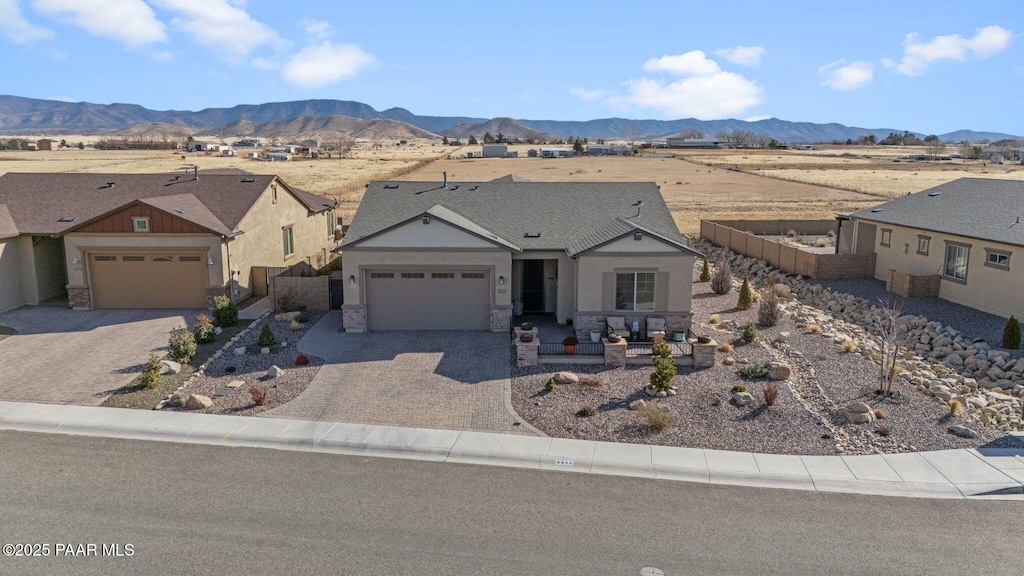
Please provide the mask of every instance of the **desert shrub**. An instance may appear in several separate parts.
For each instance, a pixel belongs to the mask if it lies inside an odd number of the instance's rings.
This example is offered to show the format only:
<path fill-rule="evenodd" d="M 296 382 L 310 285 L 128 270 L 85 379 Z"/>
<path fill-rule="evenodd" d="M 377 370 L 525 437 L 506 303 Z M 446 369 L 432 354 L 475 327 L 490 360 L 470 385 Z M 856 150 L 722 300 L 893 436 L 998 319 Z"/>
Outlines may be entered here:
<path fill-rule="evenodd" d="M 742 384 L 737 384 L 732 387 L 731 391 L 734 393 L 739 393 L 746 392 L 747 390 L 746 386 Z"/>
<path fill-rule="evenodd" d="M 828 239 L 824 237 L 820 237 L 815 241 L 814 245 L 817 247 L 826 247 L 830 244 Z"/>
<path fill-rule="evenodd" d="M 592 406 L 588 405 L 582 407 L 577 413 L 578 416 L 583 417 L 591 417 L 597 414 L 597 409 Z"/>
<path fill-rule="evenodd" d="M 732 276 L 731 267 L 727 259 L 721 258 L 715 263 L 715 270 L 711 280 L 711 286 L 713 291 L 717 294 L 721 295 L 728 294 L 732 289 Z"/>
<path fill-rule="evenodd" d="M 309 357 L 303 354 L 299 354 L 296 359 L 296 365 L 303 366 L 307 366 L 310 362 Z"/>
<path fill-rule="evenodd" d="M 277 308 L 279 312 L 288 313 L 302 310 L 302 307 L 295 298 L 293 290 L 290 288 L 277 299 Z"/>
<path fill-rule="evenodd" d="M 795 229 L 791 229 L 787 231 L 786 236 L 790 238 L 794 238 L 798 237 L 798 234 Z"/>
<path fill-rule="evenodd" d="M 845 340 L 842 345 L 842 350 L 847 353 L 852 353 L 857 350 L 857 346 L 855 342 L 851 340 Z"/>
<path fill-rule="evenodd" d="M 1019 321 L 1012 315 L 1007 321 L 1004 328 L 1002 339 L 1002 347 L 1008 349 L 1019 349 L 1021 342 L 1021 329 Z"/>
<path fill-rule="evenodd" d="M 196 319 L 196 323 L 193 332 L 195 340 L 198 344 L 204 344 L 213 342 L 215 339 L 215 328 L 212 320 L 207 314 L 200 314 Z"/>
<path fill-rule="evenodd" d="M 159 359 L 155 354 L 150 354 L 146 367 L 142 373 L 138 383 L 140 387 L 148 389 L 158 387 L 161 383 L 161 371 L 162 367 Z"/>
<path fill-rule="evenodd" d="M 761 299 L 758 306 L 758 323 L 764 327 L 770 327 L 774 326 L 778 323 L 781 312 L 781 308 L 779 304 L 779 296 L 773 288 L 765 291 L 764 295 Z"/>
<path fill-rule="evenodd" d="M 714 314 L 709 317 L 708 323 L 714 325 L 720 323 L 720 315 L 716 314 Z"/>
<path fill-rule="evenodd" d="M 778 297 L 788 299 L 792 297 L 792 292 L 788 285 L 777 283 L 772 286 L 772 290 Z"/>
<path fill-rule="evenodd" d="M 752 363 L 737 370 L 736 374 L 741 377 L 747 379 L 758 379 L 767 378 L 769 371 L 769 362 L 764 362 L 762 363 Z"/>
<path fill-rule="evenodd" d="M 718 350 L 721 352 L 728 353 L 732 352 L 734 349 L 733 345 L 729 343 L 725 342 L 726 343 L 723 343 L 718 346 Z"/>
<path fill-rule="evenodd" d="M 305 325 L 305 324 L 300 322 L 296 319 L 293 319 L 290 324 L 290 329 L 293 331 L 298 331 L 303 329 Z"/>
<path fill-rule="evenodd" d="M 748 344 L 753 342 L 757 336 L 757 332 L 756 328 L 753 323 L 748 323 L 743 329 L 741 333 L 741 339 Z"/>
<path fill-rule="evenodd" d="M 879 427 L 876 431 L 877 434 L 882 437 L 887 437 L 891 435 L 891 430 L 887 427 Z"/>
<path fill-rule="evenodd" d="M 308 314 L 304 311 L 300 313 L 300 314 L 296 316 L 295 320 L 300 323 L 304 324 L 309 322 L 310 318 Z"/>
<path fill-rule="evenodd" d="M 874 416 L 877 420 L 883 420 L 888 418 L 888 415 L 886 411 L 881 409 L 875 409 L 872 411 Z"/>
<path fill-rule="evenodd" d="M 709 260 L 705 257 L 703 260 L 703 264 L 702 271 L 699 278 L 699 282 L 709 282 L 711 279 L 711 274 Z"/>
<path fill-rule="evenodd" d="M 258 338 L 258 345 L 261 347 L 270 347 L 277 343 L 277 341 L 270 327 L 269 323 L 265 323 Z"/>
<path fill-rule="evenodd" d="M 186 363 L 190 361 L 195 355 L 197 348 L 196 339 L 192 332 L 185 328 L 176 328 L 170 332 L 169 347 L 169 352 L 171 357 L 176 361 Z"/>
<path fill-rule="evenodd" d="M 818 334 L 822 332 L 822 326 L 819 324 L 809 324 L 806 329 L 808 333 L 814 334 Z"/>
<path fill-rule="evenodd" d="M 598 378 L 591 376 L 580 376 L 579 381 L 579 385 L 590 388 L 601 388 L 603 384 Z"/>
<path fill-rule="evenodd" d="M 673 380 L 677 373 L 676 367 L 674 362 L 670 355 L 668 356 L 661 356 L 657 357 L 654 363 L 654 369 L 650 377 L 650 383 L 652 387 L 658 391 L 667 391 L 672 388 Z M 668 346 L 665 346 L 666 351 Z"/>
<path fill-rule="evenodd" d="M 644 419 L 647 426 L 653 430 L 662 431 L 669 427 L 673 424 L 673 418 L 668 408 L 664 406 L 648 403 L 640 409 L 640 413 Z"/>
<path fill-rule="evenodd" d="M 736 306 L 737 309 L 746 310 L 752 307 L 753 303 L 753 293 L 748 278 L 745 277 L 741 286 Z"/>
<path fill-rule="evenodd" d="M 768 384 L 763 390 L 763 397 L 766 405 L 771 406 L 775 403 L 778 397 L 779 393 L 778 387 L 774 384 Z"/>
<path fill-rule="evenodd" d="M 258 388 L 254 387 L 250 387 L 248 390 L 251 396 L 253 401 L 256 406 L 264 406 L 266 403 L 266 396 L 264 392 Z"/>
<path fill-rule="evenodd" d="M 829 230 L 827 236 L 830 238 L 835 238 L 836 236 L 836 232 L 833 230 Z"/>
<path fill-rule="evenodd" d="M 554 392 L 556 388 L 556 384 L 553 378 L 549 378 L 546 383 L 545 386 L 545 390 L 548 392 Z"/>
<path fill-rule="evenodd" d="M 218 296 L 214 298 L 213 319 L 215 325 L 224 328 L 234 326 L 238 324 L 238 310 L 237 305 L 226 296 Z"/>
<path fill-rule="evenodd" d="M 965 409 L 962 403 L 958 400 L 953 399 L 949 401 L 948 405 L 949 409 L 949 416 L 956 416 L 962 413 Z"/>

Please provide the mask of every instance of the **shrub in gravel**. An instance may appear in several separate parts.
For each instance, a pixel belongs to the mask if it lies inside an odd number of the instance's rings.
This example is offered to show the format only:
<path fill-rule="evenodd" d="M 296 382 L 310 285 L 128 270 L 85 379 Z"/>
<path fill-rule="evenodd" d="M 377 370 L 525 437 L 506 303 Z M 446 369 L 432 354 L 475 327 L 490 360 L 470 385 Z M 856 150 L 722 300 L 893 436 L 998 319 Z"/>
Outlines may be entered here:
<path fill-rule="evenodd" d="M 958 400 L 950 400 L 948 404 L 949 412 L 949 416 L 956 416 L 964 412 L 964 407 L 962 403 Z"/>
<path fill-rule="evenodd" d="M 725 342 L 718 346 L 718 351 L 726 353 L 731 353 L 734 349 L 733 345 L 729 343 Z"/>
<path fill-rule="evenodd" d="M 763 296 L 760 300 L 758 308 L 758 323 L 764 327 L 770 327 L 774 326 L 778 323 L 781 312 L 781 308 L 779 302 L 779 296 L 773 288 L 765 291 Z"/>
<path fill-rule="evenodd" d="M 762 363 L 752 363 L 737 370 L 736 374 L 741 377 L 747 379 L 762 379 L 767 377 L 769 373 L 769 362 L 764 362 Z"/>
<path fill-rule="evenodd" d="M 266 403 L 266 396 L 264 392 L 258 388 L 254 387 L 250 387 L 248 390 L 251 396 L 253 401 L 256 406 L 264 406 Z"/>
<path fill-rule="evenodd" d="M 668 408 L 654 404 L 649 403 L 641 407 L 639 411 L 648 427 L 654 430 L 661 431 L 666 429 L 673 424 L 673 418 Z"/>
<path fill-rule="evenodd" d="M 775 403 L 777 399 L 779 394 L 779 390 L 777 386 L 773 384 L 768 384 L 763 390 L 763 397 L 766 405 L 771 406 Z"/>
<path fill-rule="evenodd" d="M 845 340 L 842 345 L 842 350 L 847 353 L 852 353 L 857 350 L 857 346 L 855 342 L 851 340 Z"/>
<path fill-rule="evenodd" d="M 740 288 L 736 308 L 740 310 L 747 310 L 751 308 L 753 304 L 753 296 L 751 287 L 748 278 L 745 277 Z"/>
<path fill-rule="evenodd" d="M 185 328 L 176 328 L 170 332 L 169 347 L 169 352 L 171 357 L 178 362 L 187 363 L 194 357 L 197 350 L 196 338 L 192 332 Z"/>
<path fill-rule="evenodd" d="M 577 413 L 578 416 L 583 417 L 591 417 L 597 414 L 597 410 L 595 407 L 587 405 L 582 407 Z"/>
<path fill-rule="evenodd" d="M 258 338 L 258 345 L 261 347 L 270 347 L 277 343 L 277 341 L 268 323 L 265 323 Z"/>
<path fill-rule="evenodd" d="M 1007 321 L 1004 328 L 1002 339 L 1002 347 L 1008 349 L 1019 349 L 1021 342 L 1021 329 L 1019 321 L 1012 315 Z"/>
<path fill-rule="evenodd" d="M 196 319 L 195 328 L 193 329 L 193 333 L 195 340 L 198 344 L 204 344 L 213 342 L 215 338 L 215 328 L 212 320 L 207 314 L 200 314 Z"/>
<path fill-rule="evenodd" d="M 548 392 L 554 392 L 556 389 L 556 384 L 554 380 L 554 378 L 549 378 L 546 383 L 545 386 L 545 390 Z"/>
<path fill-rule="evenodd" d="M 873 409 L 873 416 L 878 420 L 888 419 L 888 415 L 886 411 L 881 409 Z"/>
<path fill-rule="evenodd" d="M 584 376 L 579 377 L 579 385 L 590 388 L 600 388 L 603 386 L 602 382 L 598 378 L 591 376 Z"/>
<path fill-rule="evenodd" d="M 237 305 L 226 296 L 218 296 L 214 298 L 213 318 L 215 325 L 224 328 L 234 326 L 238 324 L 238 310 Z"/>
<path fill-rule="evenodd" d="M 290 329 L 293 331 L 299 331 L 303 329 L 305 324 L 300 322 L 296 319 L 295 319 L 291 321 L 290 325 Z"/>
<path fill-rule="evenodd" d="M 714 314 L 709 317 L 708 323 L 714 325 L 719 323 L 720 321 L 720 317 L 718 314 Z"/>
<path fill-rule="evenodd" d="M 741 384 L 737 384 L 732 387 L 731 391 L 734 393 L 739 393 L 746 392 L 747 389 L 745 385 Z"/>
<path fill-rule="evenodd" d="M 876 430 L 876 434 L 877 434 L 882 437 L 887 437 L 891 435 L 891 430 L 887 427 L 881 427 Z"/>
<path fill-rule="evenodd" d="M 699 282 L 709 282 L 711 279 L 711 274 L 709 262 L 706 256 L 703 260 L 703 264 L 702 271 L 699 278 Z"/>
<path fill-rule="evenodd" d="M 723 258 L 716 262 L 715 267 L 715 271 L 711 279 L 711 285 L 712 289 L 716 294 L 723 295 L 728 294 L 732 289 L 732 276 L 731 267 L 727 259 Z"/>
<path fill-rule="evenodd" d="M 741 334 L 741 338 L 744 342 L 748 344 L 754 342 L 757 336 L 757 331 L 755 325 L 752 323 L 748 323 L 743 329 Z"/>
<path fill-rule="evenodd" d="M 139 382 L 139 386 L 147 389 L 159 387 L 161 383 L 161 366 L 159 358 L 155 354 L 150 354 L 146 367 L 142 373 Z"/>
<path fill-rule="evenodd" d="M 295 364 L 301 366 L 307 366 L 310 362 L 309 357 L 303 354 L 297 356 Z"/>
<path fill-rule="evenodd" d="M 809 324 L 806 329 L 808 333 L 814 334 L 818 334 L 822 332 L 822 326 L 818 324 Z"/>
<path fill-rule="evenodd" d="M 673 385 L 673 380 L 677 373 L 676 367 L 673 359 L 670 357 L 657 357 L 654 363 L 654 369 L 650 376 L 650 383 L 653 388 L 658 391 L 669 391 Z"/>

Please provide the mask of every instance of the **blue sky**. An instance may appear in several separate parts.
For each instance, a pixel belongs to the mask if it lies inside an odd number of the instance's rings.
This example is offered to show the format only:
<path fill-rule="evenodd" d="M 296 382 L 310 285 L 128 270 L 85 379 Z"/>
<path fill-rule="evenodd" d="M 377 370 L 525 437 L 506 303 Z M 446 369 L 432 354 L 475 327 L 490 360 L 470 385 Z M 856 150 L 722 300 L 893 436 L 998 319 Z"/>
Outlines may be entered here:
<path fill-rule="evenodd" d="M 1024 134 L 1024 11 L 1005 4 L 922 2 L 787 2 L 776 8 L 764 2 L 664 2 L 660 3 L 544 1 L 454 3 L 245 0 L 0 0 L 0 93 L 101 103 L 128 102 L 156 109 L 193 109 L 311 98 L 358 100 L 381 110 L 398 105 L 418 114 L 577 120 L 616 116 L 634 118 L 778 118 L 941 133 L 963 128 Z"/>

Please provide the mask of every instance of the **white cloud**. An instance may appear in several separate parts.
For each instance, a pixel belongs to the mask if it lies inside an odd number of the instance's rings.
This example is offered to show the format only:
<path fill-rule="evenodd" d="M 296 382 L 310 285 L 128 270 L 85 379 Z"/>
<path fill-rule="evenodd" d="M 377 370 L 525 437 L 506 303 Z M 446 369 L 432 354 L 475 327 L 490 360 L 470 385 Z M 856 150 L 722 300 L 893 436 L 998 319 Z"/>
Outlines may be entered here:
<path fill-rule="evenodd" d="M 966 38 L 957 34 L 936 37 L 928 41 L 922 41 L 917 33 L 907 34 L 903 42 L 904 52 L 902 59 L 898 62 L 888 58 L 881 60 L 885 66 L 901 74 L 911 76 L 922 75 L 929 70 L 931 63 L 941 60 L 950 60 L 965 61 L 970 53 L 980 58 L 990 57 L 1003 51 L 1008 47 L 1012 39 L 1012 32 L 998 26 L 990 26 L 976 30 L 974 37 Z"/>
<path fill-rule="evenodd" d="M 762 90 L 760 86 L 738 74 L 720 71 L 712 74 L 687 78 L 669 83 L 660 80 L 643 78 L 626 81 L 630 93 L 622 98 L 615 97 L 610 103 L 624 103 L 659 110 L 668 116 L 677 117 L 691 117 L 704 120 L 735 116 L 760 103 Z"/>
<path fill-rule="evenodd" d="M 47 98 L 48 100 L 59 101 L 64 102 L 75 103 L 79 101 L 70 97 L 64 96 L 54 96 Z"/>
<path fill-rule="evenodd" d="M 869 61 L 857 61 L 848 63 L 844 60 L 838 60 L 819 68 L 819 74 L 824 78 L 822 85 L 837 91 L 847 91 L 856 89 L 868 84 L 873 81 L 874 65 Z"/>
<path fill-rule="evenodd" d="M 759 46 L 737 46 L 734 48 L 726 48 L 715 50 L 714 54 L 721 56 L 731 62 L 739 65 L 755 67 L 760 65 L 762 56 L 764 55 L 765 49 Z"/>
<path fill-rule="evenodd" d="M 264 70 L 277 70 L 281 65 L 279 61 L 272 58 L 256 57 L 250 61 L 251 66 L 257 69 Z"/>
<path fill-rule="evenodd" d="M 167 50 L 160 51 L 154 52 L 150 54 L 150 58 L 155 61 L 162 62 L 172 62 L 174 59 L 174 52 Z"/>
<path fill-rule="evenodd" d="M 717 63 L 707 58 L 704 52 L 699 49 L 679 55 L 666 55 L 659 58 L 647 60 L 642 68 L 649 72 L 663 72 L 683 76 L 704 76 L 716 73 L 721 70 Z"/>
<path fill-rule="evenodd" d="M 33 25 L 24 18 L 19 8 L 17 0 L 0 0 L 0 33 L 13 42 L 20 44 L 26 44 L 41 40 L 47 40 L 54 38 L 54 33 L 50 30 Z"/>
<path fill-rule="evenodd" d="M 240 58 L 249 54 L 254 48 L 268 44 L 279 44 L 283 42 L 277 33 L 267 25 L 254 19 L 243 9 L 244 3 L 221 0 L 151 0 L 155 5 L 178 14 L 170 22 L 176 27 L 186 31 L 201 45 L 217 48 L 230 57 Z"/>
<path fill-rule="evenodd" d="M 583 100 L 596 100 L 604 97 L 608 95 L 607 91 L 603 89 L 598 89 L 588 90 L 581 87 L 574 87 L 570 89 L 570 93 Z"/>
<path fill-rule="evenodd" d="M 755 122 L 772 118 L 770 115 L 755 115 L 757 116 L 752 116 L 742 119 L 747 122 Z"/>
<path fill-rule="evenodd" d="M 364 52 L 356 44 L 338 45 L 326 41 L 316 45 L 308 46 L 296 54 L 285 64 L 282 74 L 284 79 L 291 84 L 307 88 L 317 88 L 333 84 L 353 77 L 363 68 L 376 60 L 373 56 Z"/>
<path fill-rule="evenodd" d="M 315 39 L 321 39 L 329 35 L 331 28 L 329 21 L 323 21 L 312 19 L 306 19 L 301 23 L 306 34 L 311 36 Z"/>
<path fill-rule="evenodd" d="M 167 40 L 163 23 L 157 19 L 152 9 L 143 0 L 121 0 L 114 2 L 103 0 L 33 0 L 33 6 L 36 11 L 55 17 L 81 28 L 94 35 L 109 38 L 120 42 L 130 47 L 138 47 L 150 43 Z"/>

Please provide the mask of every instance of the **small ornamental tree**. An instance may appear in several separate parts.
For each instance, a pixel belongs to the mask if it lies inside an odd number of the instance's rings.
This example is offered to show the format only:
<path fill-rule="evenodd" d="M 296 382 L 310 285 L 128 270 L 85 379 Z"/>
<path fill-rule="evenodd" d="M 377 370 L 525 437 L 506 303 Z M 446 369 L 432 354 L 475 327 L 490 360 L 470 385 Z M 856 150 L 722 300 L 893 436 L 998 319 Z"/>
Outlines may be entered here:
<path fill-rule="evenodd" d="M 269 325 L 270 324 L 264 324 L 258 339 L 258 343 L 260 347 L 269 347 L 274 345 L 277 341 Z"/>
<path fill-rule="evenodd" d="M 721 258 L 715 263 L 715 271 L 711 279 L 711 285 L 712 289 L 716 294 L 723 295 L 728 294 L 732 289 L 732 276 L 731 267 L 727 259 Z"/>
<path fill-rule="evenodd" d="M 741 310 L 747 310 L 751 308 L 753 304 L 753 295 L 749 280 L 745 277 L 741 286 L 736 307 Z"/>
<path fill-rule="evenodd" d="M 658 391 L 667 391 L 671 389 L 673 380 L 677 373 L 676 367 L 671 355 L 671 351 L 665 342 L 660 342 L 655 345 L 654 350 L 656 357 L 654 361 L 654 369 L 650 377 L 650 381 L 651 387 Z"/>
<path fill-rule="evenodd" d="M 703 264 L 702 271 L 699 278 L 699 282 L 710 282 L 711 276 L 710 265 L 708 259 L 705 257 L 703 260 Z"/>
<path fill-rule="evenodd" d="M 1012 315 L 1007 321 L 1004 328 L 1002 339 L 1002 347 L 1008 349 L 1016 349 L 1020 348 L 1021 340 L 1021 329 L 1019 321 Z"/>

